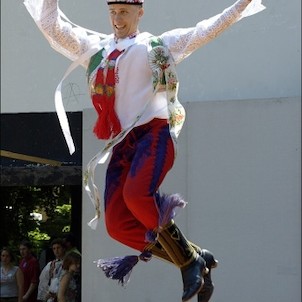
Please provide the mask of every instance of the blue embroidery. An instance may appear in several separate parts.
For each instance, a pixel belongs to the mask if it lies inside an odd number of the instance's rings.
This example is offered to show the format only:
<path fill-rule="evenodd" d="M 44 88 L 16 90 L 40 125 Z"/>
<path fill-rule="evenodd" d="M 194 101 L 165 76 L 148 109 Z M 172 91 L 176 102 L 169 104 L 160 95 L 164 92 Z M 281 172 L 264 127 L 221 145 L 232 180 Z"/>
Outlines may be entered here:
<path fill-rule="evenodd" d="M 169 140 L 168 135 L 169 137 L 169 130 L 168 126 L 164 126 L 158 134 L 156 146 L 156 161 L 154 164 L 154 169 L 152 174 L 152 178 L 150 183 L 149 192 L 155 192 L 157 188 L 159 180 L 161 176 L 163 168 L 165 163 L 167 151 L 167 143 Z"/>
<path fill-rule="evenodd" d="M 132 162 L 130 174 L 131 177 L 135 177 L 135 176 L 139 170 L 143 167 L 147 158 L 151 155 L 151 151 L 150 151 L 152 147 L 153 135 L 151 134 L 147 134 L 139 145 L 140 145 L 138 149 L 136 150 L 136 154 L 135 156 L 136 160 Z"/>

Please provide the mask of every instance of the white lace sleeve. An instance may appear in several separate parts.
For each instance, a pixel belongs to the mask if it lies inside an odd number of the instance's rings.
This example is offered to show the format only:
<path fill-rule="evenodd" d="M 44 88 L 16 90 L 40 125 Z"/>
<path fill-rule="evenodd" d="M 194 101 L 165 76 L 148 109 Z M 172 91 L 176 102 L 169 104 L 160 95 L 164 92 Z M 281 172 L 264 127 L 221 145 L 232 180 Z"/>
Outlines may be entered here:
<path fill-rule="evenodd" d="M 37 25 L 54 49 L 73 61 L 67 70 L 57 87 L 55 93 L 55 106 L 58 116 L 61 128 L 71 155 L 75 152 L 75 146 L 72 138 L 67 116 L 63 104 L 61 89 L 63 82 L 74 69 L 81 65 L 85 68 L 87 68 L 89 60 L 100 48 L 100 40 L 104 40 L 108 36 L 85 29 L 71 22 L 58 7 L 58 0 L 24 0 L 24 4 Z"/>
<path fill-rule="evenodd" d="M 88 30 L 76 25 L 67 19 L 65 15 L 61 11 L 58 6 L 58 0 L 24 0 L 24 4 L 41 31 L 54 49 L 73 61 L 77 60 L 77 59 L 96 43 L 106 35 L 99 34 L 97 33 L 89 35 Z"/>
<path fill-rule="evenodd" d="M 197 27 L 178 29 L 173 30 L 160 35 L 165 45 L 167 45 L 171 52 L 176 63 L 177 64 L 190 55 L 194 51 L 212 40 L 232 25 L 241 19 L 259 12 L 266 8 L 262 5 L 261 0 L 238 0 L 236 3 L 226 9 L 221 13 L 209 19 L 200 22 L 195 26 Z"/>

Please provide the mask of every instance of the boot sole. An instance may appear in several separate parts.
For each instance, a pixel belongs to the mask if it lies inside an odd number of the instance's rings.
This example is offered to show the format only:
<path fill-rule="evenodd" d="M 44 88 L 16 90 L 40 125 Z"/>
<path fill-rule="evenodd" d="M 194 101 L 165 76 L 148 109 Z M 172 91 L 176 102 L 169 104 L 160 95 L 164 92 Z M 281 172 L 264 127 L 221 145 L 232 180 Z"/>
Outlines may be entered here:
<path fill-rule="evenodd" d="M 202 284 L 197 292 L 191 296 L 185 299 L 182 299 L 182 302 L 186 302 L 190 300 L 195 296 L 202 290 L 204 283 L 202 283 Z"/>
<path fill-rule="evenodd" d="M 194 293 L 190 296 L 185 298 L 184 300 L 182 297 L 182 302 L 185 302 L 190 300 L 191 299 L 201 291 L 204 285 L 204 276 L 208 274 L 210 271 L 208 267 L 204 266 L 201 272 L 201 275 L 202 281 L 200 286 L 199 289 L 196 290 L 195 293 Z M 206 265 L 205 261 L 204 264 Z"/>

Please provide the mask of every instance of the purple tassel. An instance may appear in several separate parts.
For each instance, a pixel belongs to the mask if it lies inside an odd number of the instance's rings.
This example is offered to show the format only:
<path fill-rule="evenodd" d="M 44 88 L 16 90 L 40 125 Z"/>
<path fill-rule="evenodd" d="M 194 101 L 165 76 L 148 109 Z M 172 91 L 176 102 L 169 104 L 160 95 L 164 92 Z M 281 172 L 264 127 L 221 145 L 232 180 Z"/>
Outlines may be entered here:
<path fill-rule="evenodd" d="M 145 235 L 145 239 L 147 242 L 154 243 L 157 241 L 158 233 L 152 230 L 148 230 L 150 231 L 147 231 Z"/>
<path fill-rule="evenodd" d="M 104 272 L 106 277 L 114 280 L 118 280 L 118 283 L 122 286 L 126 286 L 129 281 L 130 277 L 133 267 L 137 264 L 139 260 L 146 262 L 150 260 L 152 256 L 151 252 L 146 251 L 138 256 L 134 255 L 122 257 L 117 257 L 106 259 L 100 259 L 95 262 L 100 269 Z"/>
<path fill-rule="evenodd" d="M 176 193 L 171 195 L 163 194 L 162 196 L 158 195 L 157 202 L 159 209 L 159 227 L 162 227 L 169 223 L 176 215 L 176 208 L 183 208 L 185 207 L 187 203 L 182 199 L 180 195 Z"/>
<path fill-rule="evenodd" d="M 122 285 L 122 286 L 126 286 L 129 281 L 132 270 L 139 260 L 146 262 L 152 258 L 152 253 L 149 251 L 144 251 L 141 255 L 137 256 L 134 255 L 122 257 L 117 257 L 106 259 L 100 259 L 95 262 L 100 269 L 105 273 L 106 277 L 114 280 L 118 280 L 118 283 Z M 184 208 L 187 203 L 183 200 L 179 194 L 175 194 L 169 195 L 165 194 L 161 195 L 158 192 L 156 195 L 156 200 L 159 212 L 159 221 L 158 232 L 160 232 L 160 229 L 169 223 L 176 215 L 176 208 Z M 147 242 L 156 242 L 158 234 L 152 230 L 146 232 L 146 238 Z"/>
<path fill-rule="evenodd" d="M 184 201 L 178 193 L 170 195 L 166 194 L 160 195 L 158 192 L 156 195 L 156 201 L 159 211 L 159 223 L 158 230 L 156 233 L 154 230 L 150 230 L 146 232 L 145 238 L 147 242 L 149 242 L 153 243 L 157 241 L 158 233 L 162 227 L 163 227 L 169 223 L 176 215 L 176 209 L 179 208 L 183 208 L 186 206 L 187 202 Z"/>

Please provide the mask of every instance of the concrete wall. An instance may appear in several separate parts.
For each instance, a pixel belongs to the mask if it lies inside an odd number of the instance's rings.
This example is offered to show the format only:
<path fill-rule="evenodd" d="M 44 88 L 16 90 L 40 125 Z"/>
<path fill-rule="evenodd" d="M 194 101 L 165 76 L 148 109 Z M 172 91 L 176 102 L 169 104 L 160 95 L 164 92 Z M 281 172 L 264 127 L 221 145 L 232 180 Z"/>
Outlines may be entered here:
<path fill-rule="evenodd" d="M 179 154 L 175 165 L 164 183 L 163 192 L 171 193 L 180 192 L 188 202 L 188 206 L 180 213 L 176 220 L 188 238 L 204 247 L 214 251 L 220 262 L 219 267 L 213 271 L 213 278 L 216 286 L 213 301 L 217 302 L 230 301 L 237 302 L 300 301 L 301 261 L 301 238 L 300 167 L 301 163 L 300 98 L 287 98 L 283 99 L 271 99 L 199 102 L 186 103 L 187 120 L 179 142 Z M 84 301 L 141 302 L 163 301 L 168 302 L 180 301 L 182 290 L 181 275 L 175 267 L 155 259 L 148 263 L 139 263 L 132 273 L 131 280 L 126 289 L 122 288 L 114 281 L 107 279 L 93 263 L 96 259 L 137 253 L 109 239 L 104 229 L 103 219 L 97 230 L 93 231 L 86 224 L 94 215 L 93 206 L 84 193 L 83 202 L 83 249 L 85 253 L 83 260 L 83 293 Z M 100 146 L 91 133 L 95 113 L 91 110 L 84 110 L 84 144 L 85 164 Z M 101 190 L 104 182 L 105 165 L 97 168 L 96 178 Z"/>

